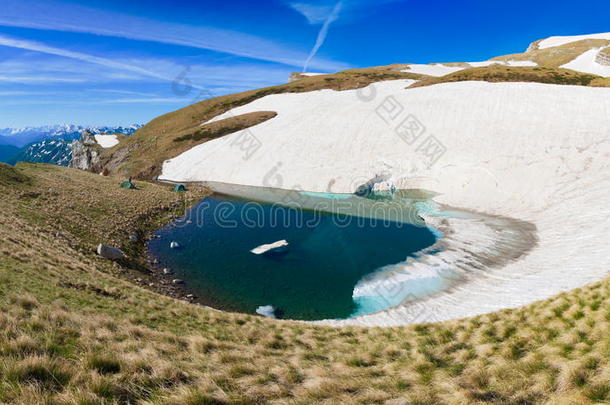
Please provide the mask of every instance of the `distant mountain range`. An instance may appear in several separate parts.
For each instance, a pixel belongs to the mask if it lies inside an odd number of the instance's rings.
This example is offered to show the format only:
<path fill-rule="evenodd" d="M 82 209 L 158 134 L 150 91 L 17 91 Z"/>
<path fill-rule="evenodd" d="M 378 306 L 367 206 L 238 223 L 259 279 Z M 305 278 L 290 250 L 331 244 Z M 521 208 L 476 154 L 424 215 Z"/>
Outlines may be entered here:
<path fill-rule="evenodd" d="M 83 129 L 95 134 L 116 134 L 131 135 L 143 125 L 137 124 L 128 127 L 118 126 L 103 126 L 97 127 L 73 125 L 63 125 L 0 129 L 0 162 L 14 164 L 19 161 L 54 164 L 64 166 L 69 166 L 72 156 L 72 150 L 71 146 L 73 141 L 79 139 Z"/>
<path fill-rule="evenodd" d="M 23 147 L 34 142 L 41 141 L 48 138 L 59 138 L 67 140 L 74 140 L 79 138 L 82 130 L 88 130 L 94 134 L 116 134 L 131 135 L 143 125 L 135 124 L 127 127 L 119 126 L 84 126 L 69 124 L 63 125 L 58 125 L 34 127 L 12 128 L 8 128 L 0 129 L 0 145 L 10 145 L 18 147 Z"/>
<path fill-rule="evenodd" d="M 20 161 L 24 162 L 43 163 L 53 164 L 63 166 L 68 166 L 72 159 L 72 142 L 61 138 L 59 139 L 49 140 L 45 140 L 28 145 L 21 149 L 18 149 L 16 153 L 9 157 L 6 162 L 12 164 Z"/>

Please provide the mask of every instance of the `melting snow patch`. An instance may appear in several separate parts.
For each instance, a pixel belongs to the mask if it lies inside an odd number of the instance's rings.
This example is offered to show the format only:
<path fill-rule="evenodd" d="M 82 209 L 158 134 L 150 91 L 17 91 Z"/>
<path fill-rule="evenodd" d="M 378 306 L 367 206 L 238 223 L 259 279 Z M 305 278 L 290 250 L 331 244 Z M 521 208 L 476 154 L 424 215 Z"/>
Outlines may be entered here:
<path fill-rule="evenodd" d="M 610 40 L 610 33 L 601 33 L 599 34 L 595 34 L 575 36 L 556 36 L 550 37 L 542 41 L 538 45 L 538 49 L 542 49 L 559 46 L 578 41 L 590 39 L 601 39 Z"/>
<path fill-rule="evenodd" d="M 564 68 L 574 70 L 579 72 L 593 74 L 605 77 L 610 77 L 610 66 L 605 66 L 600 64 L 596 62 L 596 58 L 600 48 L 595 48 L 585 52 L 570 62 L 560 67 Z"/>
<path fill-rule="evenodd" d="M 113 147 L 119 143 L 119 141 L 116 135 L 94 135 L 96 142 L 103 148 L 109 148 Z"/>

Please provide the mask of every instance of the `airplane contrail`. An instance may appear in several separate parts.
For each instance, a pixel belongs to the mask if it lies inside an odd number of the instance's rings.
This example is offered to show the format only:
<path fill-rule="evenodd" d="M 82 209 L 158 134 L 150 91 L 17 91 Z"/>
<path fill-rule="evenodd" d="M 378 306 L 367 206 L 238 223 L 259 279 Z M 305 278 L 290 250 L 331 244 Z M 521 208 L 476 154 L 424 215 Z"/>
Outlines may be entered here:
<path fill-rule="evenodd" d="M 342 7 L 342 0 L 339 0 L 336 4 L 331 12 L 323 24 L 318 34 L 316 41 L 305 62 L 303 68 L 303 72 L 306 72 L 309 64 L 318 51 L 324 43 L 326 39 L 329 29 L 331 23 L 337 19 Z"/>

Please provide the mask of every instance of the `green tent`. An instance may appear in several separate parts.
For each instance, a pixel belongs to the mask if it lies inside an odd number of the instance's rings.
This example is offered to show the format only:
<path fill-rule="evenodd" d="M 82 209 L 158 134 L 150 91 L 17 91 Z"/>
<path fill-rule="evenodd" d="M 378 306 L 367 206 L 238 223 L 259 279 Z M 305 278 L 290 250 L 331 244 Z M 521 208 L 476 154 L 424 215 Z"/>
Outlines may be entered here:
<path fill-rule="evenodd" d="M 120 184 L 120 188 L 129 189 L 136 189 L 136 187 L 130 180 L 126 180 Z"/>
<path fill-rule="evenodd" d="M 187 191 L 186 187 L 182 184 L 177 184 L 173 189 L 173 191 L 180 192 Z"/>

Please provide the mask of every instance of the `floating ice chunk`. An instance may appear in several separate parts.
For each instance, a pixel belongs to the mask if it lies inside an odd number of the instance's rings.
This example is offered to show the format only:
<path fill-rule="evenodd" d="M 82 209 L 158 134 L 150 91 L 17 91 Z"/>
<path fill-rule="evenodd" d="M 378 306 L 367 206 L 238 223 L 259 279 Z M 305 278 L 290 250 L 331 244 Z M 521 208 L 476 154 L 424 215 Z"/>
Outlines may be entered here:
<path fill-rule="evenodd" d="M 175 249 L 179 248 L 180 246 L 177 242 L 173 241 L 170 244 L 170 248 Z"/>
<path fill-rule="evenodd" d="M 396 191 L 396 187 L 394 183 L 389 180 L 378 182 L 374 184 L 372 189 L 373 193 L 383 193 L 392 194 Z"/>
<path fill-rule="evenodd" d="M 275 309 L 274 307 L 270 305 L 265 305 L 267 306 L 260 306 L 256 309 L 256 313 L 265 317 L 272 318 L 276 318 L 275 313 Z"/>
<path fill-rule="evenodd" d="M 271 251 L 285 250 L 281 248 L 288 246 L 288 242 L 285 240 L 281 240 L 270 244 L 264 244 L 257 247 L 249 251 L 252 253 L 258 255 Z"/>

